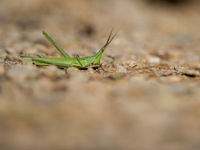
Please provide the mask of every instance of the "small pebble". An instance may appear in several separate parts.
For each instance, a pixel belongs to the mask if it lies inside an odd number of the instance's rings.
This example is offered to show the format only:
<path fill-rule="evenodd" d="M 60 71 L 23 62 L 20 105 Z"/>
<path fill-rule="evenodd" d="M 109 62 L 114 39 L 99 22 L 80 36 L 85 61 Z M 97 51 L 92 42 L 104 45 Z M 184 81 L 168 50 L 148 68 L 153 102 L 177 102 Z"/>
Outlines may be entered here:
<path fill-rule="evenodd" d="M 114 60 L 112 57 L 107 57 L 105 58 L 106 62 L 108 62 L 109 64 L 113 64 Z"/>
<path fill-rule="evenodd" d="M 149 57 L 148 59 L 149 63 L 158 64 L 160 63 L 160 58 L 156 57 Z"/>
<path fill-rule="evenodd" d="M 130 68 L 137 66 L 137 63 L 135 61 L 131 60 L 126 60 L 128 61 L 124 61 L 123 64 L 124 65 L 128 67 L 132 67 Z"/>
<path fill-rule="evenodd" d="M 121 66 L 118 66 L 117 68 L 117 72 L 127 72 L 127 69 Z"/>
<path fill-rule="evenodd" d="M 200 72 L 196 70 L 192 70 L 188 69 L 189 70 L 184 70 L 183 69 L 182 74 L 188 76 L 189 77 L 193 77 L 200 76 Z"/>

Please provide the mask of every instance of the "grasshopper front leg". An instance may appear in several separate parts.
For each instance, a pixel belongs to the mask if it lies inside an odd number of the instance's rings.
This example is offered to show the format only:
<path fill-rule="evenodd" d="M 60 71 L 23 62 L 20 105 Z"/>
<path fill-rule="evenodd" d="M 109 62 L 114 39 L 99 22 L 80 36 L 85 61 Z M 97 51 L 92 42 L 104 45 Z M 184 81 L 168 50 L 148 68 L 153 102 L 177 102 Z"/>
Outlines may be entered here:
<path fill-rule="evenodd" d="M 80 56 L 77 54 L 78 55 L 74 55 L 76 56 L 74 57 L 77 61 L 81 67 L 82 69 L 83 67 L 83 65 L 80 60 Z"/>

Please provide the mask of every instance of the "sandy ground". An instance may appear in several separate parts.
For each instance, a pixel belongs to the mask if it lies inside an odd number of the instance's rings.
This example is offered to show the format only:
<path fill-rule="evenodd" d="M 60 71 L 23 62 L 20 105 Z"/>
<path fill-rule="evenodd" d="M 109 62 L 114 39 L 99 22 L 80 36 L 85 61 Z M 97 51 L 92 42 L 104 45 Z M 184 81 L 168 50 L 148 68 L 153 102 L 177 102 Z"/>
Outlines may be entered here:
<path fill-rule="evenodd" d="M 199 10 L 200 6 L 199 1 L 194 1 L 183 4 L 167 3 L 150 0 L 72 0 L 0 0 L 0 150 L 34 150 L 38 149 L 47 150 L 132 150 L 200 150 L 200 145 L 200 28 Z M 42 36 L 41 31 L 45 30 L 71 55 L 78 54 L 82 56 L 93 55 L 105 42 L 112 27 L 119 34 L 105 52 L 102 59 L 102 68 L 97 69 L 79 70 L 75 68 L 61 69 L 54 66 L 38 67 L 20 60 L 20 56 L 55 57 L 62 57 L 48 41 Z"/>

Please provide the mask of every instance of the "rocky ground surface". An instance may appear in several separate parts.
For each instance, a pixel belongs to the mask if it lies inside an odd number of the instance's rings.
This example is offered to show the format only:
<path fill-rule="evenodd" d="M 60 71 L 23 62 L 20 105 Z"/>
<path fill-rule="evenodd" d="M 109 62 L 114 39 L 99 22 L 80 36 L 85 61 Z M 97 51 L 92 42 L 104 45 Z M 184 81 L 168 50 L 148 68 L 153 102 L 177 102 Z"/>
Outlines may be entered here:
<path fill-rule="evenodd" d="M 42 149 L 47 150 L 112 150 L 131 150 L 135 149 L 144 150 L 190 150 L 200 150 L 200 57 L 200 21 L 199 16 L 200 5 L 198 1 L 184 1 L 185 3 L 169 1 L 165 3 L 154 0 L 122 0 L 74 0 L 49 0 L 0 0 L 0 146 L 2 150 L 28 150 Z M 78 54 L 82 56 L 93 55 L 105 42 L 112 27 L 119 33 L 102 56 L 102 68 L 97 69 L 79 70 L 75 68 L 61 69 L 54 66 L 38 67 L 20 60 L 20 56 L 53 57 L 62 57 L 48 41 L 42 36 L 41 31 L 45 30 L 71 55 Z"/>

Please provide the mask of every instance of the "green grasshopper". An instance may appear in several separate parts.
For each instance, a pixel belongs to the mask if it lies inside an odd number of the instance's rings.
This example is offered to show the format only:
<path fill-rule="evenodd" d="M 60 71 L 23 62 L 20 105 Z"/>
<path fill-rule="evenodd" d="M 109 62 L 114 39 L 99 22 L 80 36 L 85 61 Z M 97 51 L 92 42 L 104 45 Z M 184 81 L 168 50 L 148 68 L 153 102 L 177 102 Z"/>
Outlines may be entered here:
<path fill-rule="evenodd" d="M 116 35 L 117 34 L 112 35 L 112 31 L 111 31 L 107 40 L 105 44 L 94 56 L 84 57 L 79 57 L 79 55 L 73 56 L 75 57 L 70 57 L 64 50 L 57 46 L 56 42 L 45 32 L 43 32 L 43 34 L 51 44 L 55 46 L 55 47 L 61 54 L 65 58 L 49 58 L 37 57 L 33 58 L 29 57 L 21 57 L 22 60 L 27 62 L 31 62 L 35 65 L 38 66 L 42 66 L 53 65 L 57 66 L 61 68 L 68 67 L 75 67 L 81 69 L 87 68 L 89 67 L 100 66 L 100 61 L 103 53 L 107 47 L 109 45 Z"/>

